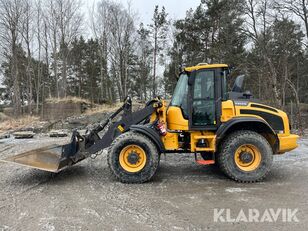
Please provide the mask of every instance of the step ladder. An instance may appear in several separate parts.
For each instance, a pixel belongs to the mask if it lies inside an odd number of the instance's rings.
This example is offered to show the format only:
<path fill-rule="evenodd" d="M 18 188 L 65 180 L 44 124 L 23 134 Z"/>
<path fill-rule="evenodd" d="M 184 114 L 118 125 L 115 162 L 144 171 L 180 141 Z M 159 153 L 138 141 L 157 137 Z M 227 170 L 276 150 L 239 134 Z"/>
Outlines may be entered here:
<path fill-rule="evenodd" d="M 197 157 L 197 153 L 195 153 L 195 160 L 197 164 L 202 165 L 208 165 L 215 164 L 215 156 L 213 153 L 213 159 L 205 160 L 201 157 L 201 159 L 198 159 Z"/>

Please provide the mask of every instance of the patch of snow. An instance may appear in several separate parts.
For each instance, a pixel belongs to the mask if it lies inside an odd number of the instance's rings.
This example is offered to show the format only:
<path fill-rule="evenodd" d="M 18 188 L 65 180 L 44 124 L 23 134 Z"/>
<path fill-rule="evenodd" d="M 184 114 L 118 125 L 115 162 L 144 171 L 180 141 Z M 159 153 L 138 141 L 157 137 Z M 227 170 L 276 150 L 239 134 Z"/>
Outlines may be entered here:
<path fill-rule="evenodd" d="M 171 227 L 175 230 L 184 230 L 184 228 L 177 226 L 176 226 Z"/>
<path fill-rule="evenodd" d="M 22 212 L 21 214 L 20 212 L 20 215 L 18 219 L 20 220 L 26 216 L 28 214 L 26 212 Z"/>
<path fill-rule="evenodd" d="M 247 189 L 239 188 L 226 188 L 225 190 L 226 192 L 235 193 L 243 192 L 247 192 Z"/>
<path fill-rule="evenodd" d="M 1 226 L 3 225 L 0 225 L 0 230 L 3 231 L 9 230 L 10 227 L 5 225 Z"/>
<path fill-rule="evenodd" d="M 44 229 L 42 230 L 50 231 L 54 231 L 55 229 L 55 227 L 51 224 L 49 222 L 45 224 L 44 224 L 42 228 Z"/>

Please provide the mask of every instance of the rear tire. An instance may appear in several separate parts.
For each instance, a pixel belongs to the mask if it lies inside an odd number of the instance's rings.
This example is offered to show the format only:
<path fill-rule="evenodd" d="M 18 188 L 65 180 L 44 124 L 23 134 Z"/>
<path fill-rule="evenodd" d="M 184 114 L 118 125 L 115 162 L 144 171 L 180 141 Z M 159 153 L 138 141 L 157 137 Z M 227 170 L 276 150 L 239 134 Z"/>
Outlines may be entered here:
<path fill-rule="evenodd" d="M 121 135 L 115 139 L 109 148 L 108 153 L 108 164 L 111 171 L 114 176 L 120 181 L 124 183 L 142 183 L 148 181 L 152 178 L 156 171 L 158 167 L 159 163 L 159 153 L 154 143 L 147 137 L 139 133 L 130 131 Z"/>
<path fill-rule="evenodd" d="M 273 152 L 271 147 L 267 140 L 261 135 L 255 132 L 246 130 L 238 131 L 231 134 L 222 142 L 218 156 L 218 163 L 221 170 L 230 178 L 236 181 L 241 182 L 255 182 L 260 181 L 266 177 L 270 170 L 272 165 L 273 157 Z"/>

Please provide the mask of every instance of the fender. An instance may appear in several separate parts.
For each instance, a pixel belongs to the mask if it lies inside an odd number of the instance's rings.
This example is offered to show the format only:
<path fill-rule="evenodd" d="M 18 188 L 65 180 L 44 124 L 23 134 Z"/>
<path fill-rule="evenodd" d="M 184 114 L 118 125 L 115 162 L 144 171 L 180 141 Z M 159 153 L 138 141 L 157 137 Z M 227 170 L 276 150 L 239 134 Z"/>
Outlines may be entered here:
<path fill-rule="evenodd" d="M 235 125 L 246 124 L 251 125 L 258 129 L 257 125 L 262 126 L 271 134 L 275 137 L 277 142 L 279 141 L 275 132 L 272 128 L 266 121 L 259 118 L 250 117 L 246 117 L 244 116 L 242 117 L 236 117 L 231 119 L 225 123 L 222 124 L 219 128 L 216 133 L 216 140 L 218 144 L 227 133 L 229 129 Z"/>
<path fill-rule="evenodd" d="M 152 128 L 146 125 L 132 125 L 131 127 L 130 125 L 130 130 L 138 132 L 146 136 L 151 140 L 152 140 L 157 147 L 161 153 L 165 151 L 164 145 L 157 131 L 156 131 Z"/>

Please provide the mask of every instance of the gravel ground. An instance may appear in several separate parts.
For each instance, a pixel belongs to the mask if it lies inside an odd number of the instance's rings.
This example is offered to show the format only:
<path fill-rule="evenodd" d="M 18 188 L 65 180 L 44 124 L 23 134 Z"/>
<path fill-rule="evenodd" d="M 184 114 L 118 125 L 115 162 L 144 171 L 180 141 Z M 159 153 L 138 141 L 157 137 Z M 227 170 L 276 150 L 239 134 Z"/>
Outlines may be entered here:
<path fill-rule="evenodd" d="M 239 184 L 228 179 L 212 166 L 200 166 L 195 163 L 192 155 L 186 154 L 168 154 L 166 158 L 162 156 L 160 168 L 151 182 L 139 185 L 130 185 L 119 183 L 110 175 L 105 155 L 99 156 L 94 160 L 88 159 L 57 174 L 40 171 L 6 163 L 0 163 L 0 230 L 139 230 L 287 230 L 307 230 L 308 222 L 308 184 L 307 180 L 308 172 L 308 140 L 302 139 L 300 143 L 300 148 L 281 156 L 276 156 L 273 168 L 269 176 L 262 183 L 246 184 Z M 214 220 L 214 208 L 229 210 L 232 218 L 236 218 L 242 208 L 247 217 L 249 209 L 256 209 L 262 214 L 269 209 L 298 209 L 296 215 L 298 222 L 284 222 L 281 218 L 276 222 L 258 222 L 230 221 Z M 50 138 L 46 136 L 38 136 L 31 140 L 20 140 L 8 139 L 0 141 L 0 159 L 13 155 L 23 150 L 28 150 L 49 144 L 63 142 L 69 139 Z M 228 219 L 225 212 L 222 219 Z"/>

